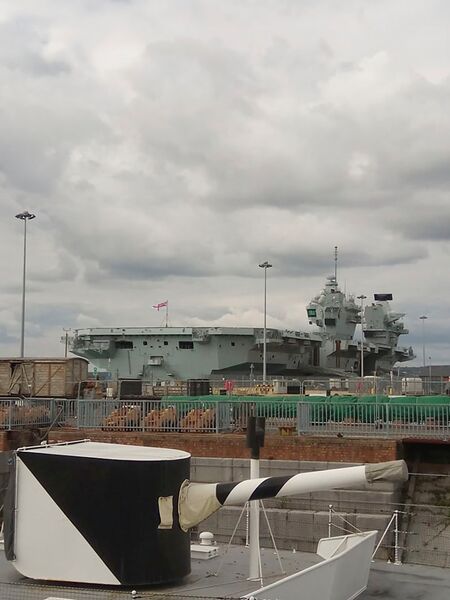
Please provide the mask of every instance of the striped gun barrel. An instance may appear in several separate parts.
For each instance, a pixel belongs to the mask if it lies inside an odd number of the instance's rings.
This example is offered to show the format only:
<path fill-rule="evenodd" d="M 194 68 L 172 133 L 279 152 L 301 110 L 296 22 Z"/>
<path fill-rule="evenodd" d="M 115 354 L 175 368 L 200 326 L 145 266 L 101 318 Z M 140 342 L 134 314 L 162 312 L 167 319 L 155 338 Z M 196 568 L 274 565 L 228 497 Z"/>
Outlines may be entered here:
<path fill-rule="evenodd" d="M 242 505 L 249 501 L 293 496 L 301 494 L 343 488 L 348 488 L 378 481 L 405 482 L 409 476 L 406 464 L 403 460 L 387 462 L 298 474 L 291 476 L 250 479 L 238 482 L 207 484 L 200 484 L 185 482 L 181 489 L 179 501 L 180 523 L 183 529 L 188 529 L 202 521 L 222 506 L 237 506 Z"/>

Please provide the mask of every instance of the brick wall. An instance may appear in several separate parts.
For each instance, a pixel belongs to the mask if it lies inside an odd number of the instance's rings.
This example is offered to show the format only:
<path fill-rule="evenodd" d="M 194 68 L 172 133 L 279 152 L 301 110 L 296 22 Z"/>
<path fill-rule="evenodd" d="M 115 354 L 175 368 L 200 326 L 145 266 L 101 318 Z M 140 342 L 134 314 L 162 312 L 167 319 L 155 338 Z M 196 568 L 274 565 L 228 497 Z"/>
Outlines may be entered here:
<path fill-rule="evenodd" d="M 10 451 L 25 446 L 40 445 L 41 435 L 40 430 L 27 429 L 24 430 L 0 431 L 0 451 Z"/>
<path fill-rule="evenodd" d="M 261 452 L 261 458 L 266 459 L 337 462 L 364 463 L 389 461 L 397 459 L 401 452 L 401 443 L 396 440 L 385 439 L 339 438 L 331 438 L 267 435 L 264 447 Z M 245 435 L 239 434 L 177 434 L 130 432 L 107 432 L 99 430 L 55 430 L 50 433 L 49 442 L 69 441 L 88 438 L 94 441 L 113 443 L 172 448 L 188 451 L 194 456 L 202 457 L 249 458 L 249 451 L 246 447 Z"/>

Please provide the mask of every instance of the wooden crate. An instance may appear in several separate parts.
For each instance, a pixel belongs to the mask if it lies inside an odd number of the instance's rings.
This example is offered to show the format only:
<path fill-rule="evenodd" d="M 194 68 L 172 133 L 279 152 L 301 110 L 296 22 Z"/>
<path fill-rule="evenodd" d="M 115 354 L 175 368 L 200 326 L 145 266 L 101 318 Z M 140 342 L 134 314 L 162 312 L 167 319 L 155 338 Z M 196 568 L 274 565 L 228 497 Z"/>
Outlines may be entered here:
<path fill-rule="evenodd" d="M 88 379 L 88 360 L 81 358 L 1 358 L 0 363 L 0 395 L 7 396 L 58 397 L 76 397 L 79 382 Z"/>

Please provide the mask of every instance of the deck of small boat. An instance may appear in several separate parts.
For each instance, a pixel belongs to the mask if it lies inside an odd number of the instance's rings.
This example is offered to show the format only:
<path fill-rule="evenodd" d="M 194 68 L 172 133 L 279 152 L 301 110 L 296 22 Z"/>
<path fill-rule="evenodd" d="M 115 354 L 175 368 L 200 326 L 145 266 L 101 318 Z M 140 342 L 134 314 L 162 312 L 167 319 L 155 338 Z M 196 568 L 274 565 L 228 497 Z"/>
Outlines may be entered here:
<path fill-rule="evenodd" d="M 171 598 L 175 599 L 190 598 L 238 598 L 261 587 L 260 581 L 248 581 L 248 549 L 244 546 L 232 546 L 225 555 L 226 546 L 221 546 L 219 556 L 209 560 L 192 559 L 192 573 L 180 582 L 168 585 L 154 586 L 137 590 L 137 597 L 146 598 Z M 5 558 L 2 550 L 0 556 L 0 600 L 44 600 L 50 598 L 77 600 L 131 600 L 131 590 L 111 588 L 106 589 L 98 586 L 78 586 L 36 582 L 28 579 L 19 574 Z M 281 561 L 286 574 L 291 574 L 320 562 L 321 558 L 311 553 L 280 551 Z M 262 549 L 261 553 L 264 586 L 286 576 L 281 573 L 277 557 L 272 549 Z"/>
<path fill-rule="evenodd" d="M 248 567 L 248 549 L 241 546 L 232 546 L 226 556 L 218 576 L 213 576 L 222 561 L 222 556 L 209 560 L 192 560 L 192 573 L 180 583 L 137 590 L 136 598 L 161 600 L 166 597 L 175 600 L 201 598 L 238 598 L 258 588 L 260 582 L 250 582 L 246 580 Z M 376 561 L 372 566 L 368 588 L 359 598 L 363 600 L 387 599 L 392 600 L 446 600 L 450 597 L 450 569 L 446 569 L 416 565 L 394 565 Z M 45 600 L 49 598 L 65 600 L 132 600 L 131 590 L 90 586 L 79 586 L 55 584 L 44 584 L 31 581 L 23 577 L 6 561 L 2 550 L 0 550 L 0 599 L 5 600 Z M 285 572 L 289 574 L 316 564 L 320 559 L 315 555 L 309 553 L 280 551 Z M 267 585 L 281 577 L 277 559 L 272 549 L 262 549 L 262 560 L 264 567 L 264 584 Z M 302 600 L 300 589 L 298 599 Z"/>

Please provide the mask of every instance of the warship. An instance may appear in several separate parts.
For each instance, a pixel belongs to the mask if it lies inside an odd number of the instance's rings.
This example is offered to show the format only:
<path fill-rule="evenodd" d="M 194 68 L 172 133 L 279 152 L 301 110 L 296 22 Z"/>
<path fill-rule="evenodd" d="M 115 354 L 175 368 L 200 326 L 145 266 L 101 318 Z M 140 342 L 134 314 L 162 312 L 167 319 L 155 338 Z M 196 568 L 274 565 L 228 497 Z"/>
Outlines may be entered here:
<path fill-rule="evenodd" d="M 404 314 L 391 311 L 392 294 L 374 294 L 374 301 L 365 306 L 357 304 L 354 296 L 345 294 L 339 287 L 336 272 L 327 278 L 324 288 L 306 307 L 309 323 L 315 327 L 310 331 L 298 331 L 268 328 L 266 332 L 266 364 L 268 377 L 309 377 L 361 375 L 361 361 L 365 375 L 389 373 L 396 363 L 414 359 L 413 349 L 398 346 L 399 337 L 408 333 L 402 321 Z M 227 378 L 255 379 L 262 373 L 264 328 L 230 327 L 145 327 L 101 327 L 75 330 L 70 343 L 70 351 L 75 355 L 86 358 L 99 370 L 109 372 L 113 378 L 139 379 L 154 381 Z M 362 336 L 355 337 L 357 325 L 362 323 Z"/>

